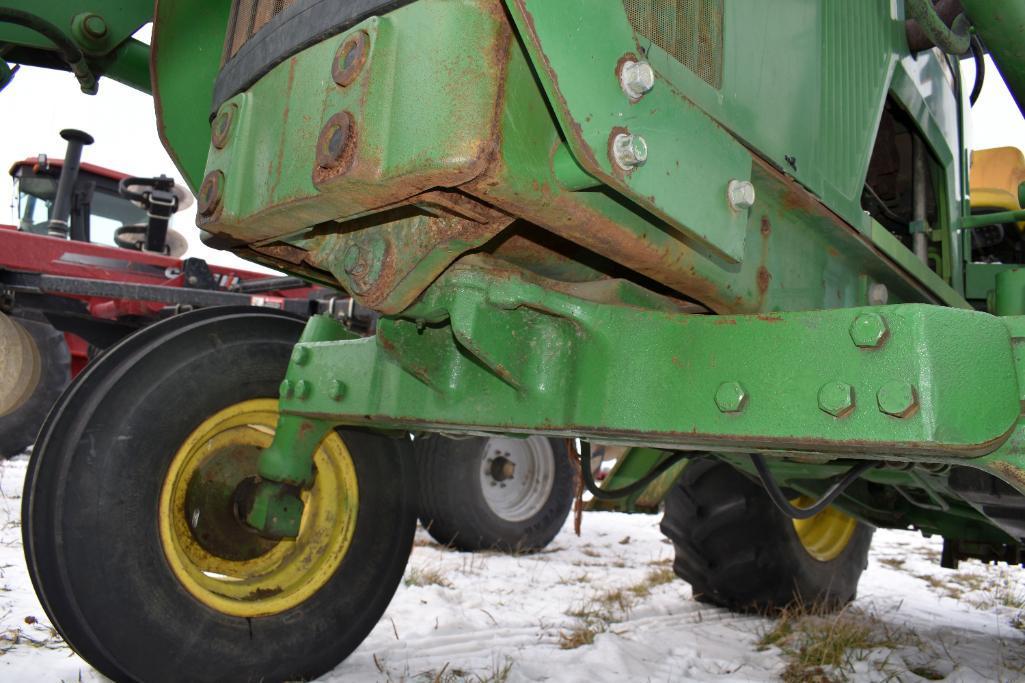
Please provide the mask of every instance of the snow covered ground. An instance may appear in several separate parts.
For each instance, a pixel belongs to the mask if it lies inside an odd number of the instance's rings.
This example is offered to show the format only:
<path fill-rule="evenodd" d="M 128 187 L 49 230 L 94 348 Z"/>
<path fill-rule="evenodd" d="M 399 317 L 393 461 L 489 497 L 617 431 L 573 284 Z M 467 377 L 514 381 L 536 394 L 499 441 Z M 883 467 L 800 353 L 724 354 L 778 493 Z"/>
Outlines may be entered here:
<path fill-rule="evenodd" d="M 573 536 L 570 523 L 545 553 L 529 556 L 457 553 L 438 547 L 420 530 L 405 578 L 382 621 L 354 654 L 323 681 L 655 681 L 880 680 L 1025 681 L 1025 640 L 1019 616 L 1025 606 L 1025 571 L 964 562 L 958 572 L 937 567 L 941 543 L 910 532 L 877 531 L 869 567 L 861 582 L 859 599 L 838 618 L 805 617 L 789 623 L 758 617 L 735 615 L 692 601 L 688 584 L 671 578 L 672 547 L 663 540 L 655 517 L 593 512 L 584 516 L 582 537 Z M 0 680 L 93 681 L 101 678 L 64 645 L 48 624 L 32 590 L 22 555 L 19 526 L 20 496 L 27 457 L 0 464 Z M 832 645 L 845 636 L 838 667 L 828 668 L 816 679 L 800 657 L 814 652 L 824 633 Z"/>

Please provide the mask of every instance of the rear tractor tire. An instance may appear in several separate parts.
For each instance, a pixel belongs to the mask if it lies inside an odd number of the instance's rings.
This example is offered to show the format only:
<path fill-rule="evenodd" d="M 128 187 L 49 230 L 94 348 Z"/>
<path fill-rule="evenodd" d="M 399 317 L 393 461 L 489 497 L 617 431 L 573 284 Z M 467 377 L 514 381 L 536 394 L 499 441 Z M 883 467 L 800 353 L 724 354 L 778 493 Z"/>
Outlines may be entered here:
<path fill-rule="evenodd" d="M 544 548 L 560 531 L 572 505 L 575 479 L 565 440 L 534 436 L 524 438 L 502 437 L 474 437 L 454 439 L 433 435 L 415 442 L 419 490 L 420 521 L 439 544 L 466 551 L 495 550 L 506 552 L 533 552 Z"/>
<path fill-rule="evenodd" d="M 708 458 L 690 462 L 666 499 L 661 531 L 673 542 L 675 550 L 674 573 L 692 585 L 694 596 L 699 600 L 738 611 L 768 612 L 796 605 L 823 610 L 837 609 L 855 598 L 858 581 L 865 567 L 874 528 L 831 507 L 807 520 L 791 520 L 776 507 L 762 487 L 726 463 Z M 810 501 L 801 499 L 796 503 L 805 508 Z"/>
<path fill-rule="evenodd" d="M 297 540 L 275 541 L 261 537 L 239 522 L 239 493 L 255 481 L 257 454 L 271 442 L 276 424 L 278 386 L 303 323 L 284 314 L 235 308 L 201 310 L 150 326 L 121 342 L 87 367 L 58 402 L 44 424 L 29 468 L 23 500 L 23 532 L 28 570 L 47 615 L 68 644 L 99 671 L 112 679 L 150 681 L 309 680 L 333 668 L 358 646 L 381 616 L 402 577 L 415 529 L 409 441 L 347 429 L 330 433 L 315 452 L 316 482 L 304 495 L 304 515 Z"/>

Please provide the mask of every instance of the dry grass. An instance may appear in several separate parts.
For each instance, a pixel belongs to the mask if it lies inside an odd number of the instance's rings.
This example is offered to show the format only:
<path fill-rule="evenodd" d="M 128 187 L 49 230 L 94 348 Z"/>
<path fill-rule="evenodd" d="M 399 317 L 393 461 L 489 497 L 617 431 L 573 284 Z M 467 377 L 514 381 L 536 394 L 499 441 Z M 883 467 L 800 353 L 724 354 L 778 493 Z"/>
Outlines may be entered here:
<path fill-rule="evenodd" d="M 630 587 L 629 590 L 637 597 L 642 598 L 648 596 L 653 588 L 673 582 L 677 578 L 671 568 L 665 568 L 651 570 L 643 581 Z"/>
<path fill-rule="evenodd" d="M 893 569 L 898 570 L 902 569 L 906 561 L 905 559 L 896 557 L 886 557 L 878 559 L 880 563 L 889 567 Z"/>
<path fill-rule="evenodd" d="M 828 614 L 819 609 L 800 606 L 789 608 L 781 612 L 772 627 L 761 638 L 758 645 L 761 650 L 776 646 L 787 659 L 787 665 L 782 674 L 782 680 L 787 683 L 845 680 L 854 670 L 855 664 L 868 658 L 872 651 L 909 646 L 922 647 L 922 642 L 914 634 L 886 623 L 875 615 L 857 608 L 848 607 L 835 614 Z M 939 674 L 926 667 L 916 667 L 915 674 L 933 681 Z M 896 674 L 892 671 L 883 671 L 891 667 L 885 663 L 879 667 L 881 673 Z"/>
<path fill-rule="evenodd" d="M 609 631 L 612 624 L 626 619 L 636 600 L 635 595 L 628 589 L 617 588 L 599 594 L 581 606 L 572 609 L 566 614 L 577 619 L 578 623 L 571 629 L 560 633 L 559 644 L 562 649 L 572 649 L 593 643 L 598 634 Z"/>
<path fill-rule="evenodd" d="M 407 575 L 404 579 L 404 584 L 407 586 L 423 587 L 431 585 L 436 585 L 445 588 L 452 588 L 453 584 L 436 568 L 424 568 L 411 566 Z"/>

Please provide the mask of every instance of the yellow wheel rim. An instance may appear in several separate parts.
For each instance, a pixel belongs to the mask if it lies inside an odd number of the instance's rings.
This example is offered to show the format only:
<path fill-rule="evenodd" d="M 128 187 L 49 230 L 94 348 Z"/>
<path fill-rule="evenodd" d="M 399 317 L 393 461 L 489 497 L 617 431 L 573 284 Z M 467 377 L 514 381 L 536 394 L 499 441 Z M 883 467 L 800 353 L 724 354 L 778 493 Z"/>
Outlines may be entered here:
<path fill-rule="evenodd" d="M 804 549 L 815 559 L 823 562 L 833 560 L 841 554 L 850 542 L 857 524 L 855 519 L 832 507 L 827 508 L 811 518 L 800 520 L 793 520 L 793 526 Z M 806 497 L 801 497 L 791 502 L 798 507 L 808 507 L 816 501 Z"/>
<path fill-rule="evenodd" d="M 317 475 L 312 489 L 303 493 L 304 511 L 297 539 L 276 541 L 260 538 L 239 521 L 233 498 L 238 488 L 255 482 L 258 452 L 270 445 L 278 419 L 277 400 L 257 399 L 234 404 L 212 415 L 190 434 L 172 459 L 161 493 L 159 515 L 161 542 L 172 572 L 185 588 L 203 604 L 222 613 L 243 617 L 259 617 L 283 612 L 305 602 L 335 574 L 352 541 L 358 508 L 357 481 L 352 459 L 342 439 L 332 431 L 319 446 L 314 458 Z"/>

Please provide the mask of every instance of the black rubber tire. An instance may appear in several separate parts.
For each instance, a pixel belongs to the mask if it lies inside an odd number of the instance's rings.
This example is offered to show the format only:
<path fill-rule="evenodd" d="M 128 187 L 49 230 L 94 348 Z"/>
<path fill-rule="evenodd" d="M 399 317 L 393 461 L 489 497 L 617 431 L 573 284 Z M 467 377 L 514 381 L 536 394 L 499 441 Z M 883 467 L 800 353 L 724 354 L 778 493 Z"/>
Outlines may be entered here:
<path fill-rule="evenodd" d="M 70 354 L 64 335 L 47 322 L 20 318 L 11 318 L 26 330 L 33 339 L 39 352 L 40 368 L 38 383 L 26 402 L 8 414 L 0 417 L 0 457 L 8 458 L 22 453 L 35 442 L 39 429 L 51 407 L 70 381 Z"/>
<path fill-rule="evenodd" d="M 738 611 L 769 612 L 797 604 L 824 610 L 837 609 L 855 598 L 858 581 L 865 567 L 874 527 L 859 522 L 841 555 L 829 561 L 820 561 L 811 556 L 801 544 L 791 520 L 777 509 L 761 486 L 726 463 L 709 458 L 691 461 L 667 497 L 661 530 L 673 542 L 675 549 L 674 572 L 691 584 L 696 599 Z"/>
<path fill-rule="evenodd" d="M 481 460 L 488 440 L 483 437 L 451 439 L 433 435 L 416 441 L 414 445 L 417 466 L 420 520 L 431 536 L 442 545 L 465 551 L 496 550 L 513 553 L 535 552 L 546 547 L 561 529 L 572 506 L 575 488 L 575 472 L 569 458 L 565 439 L 550 439 L 554 462 L 553 486 L 546 501 L 537 513 L 522 521 L 511 521 L 496 514 L 485 500 L 480 475 Z"/>
<path fill-rule="evenodd" d="M 184 437 L 213 412 L 248 398 L 274 397 L 302 323 L 291 316 L 247 308 L 201 310 L 148 327 L 118 344 L 83 372 L 48 417 L 29 468 L 23 502 L 23 533 L 29 572 L 47 615 L 71 647 L 105 675 L 115 680 L 163 681 L 294 680 L 313 678 L 333 668 L 361 643 L 386 608 L 402 576 L 416 527 L 409 441 L 355 430 L 339 431 L 353 458 L 361 505 L 349 551 L 333 576 L 314 596 L 287 611 L 272 616 L 241 618 L 211 610 L 187 593 L 170 570 L 156 529 L 159 492 L 169 461 Z"/>

